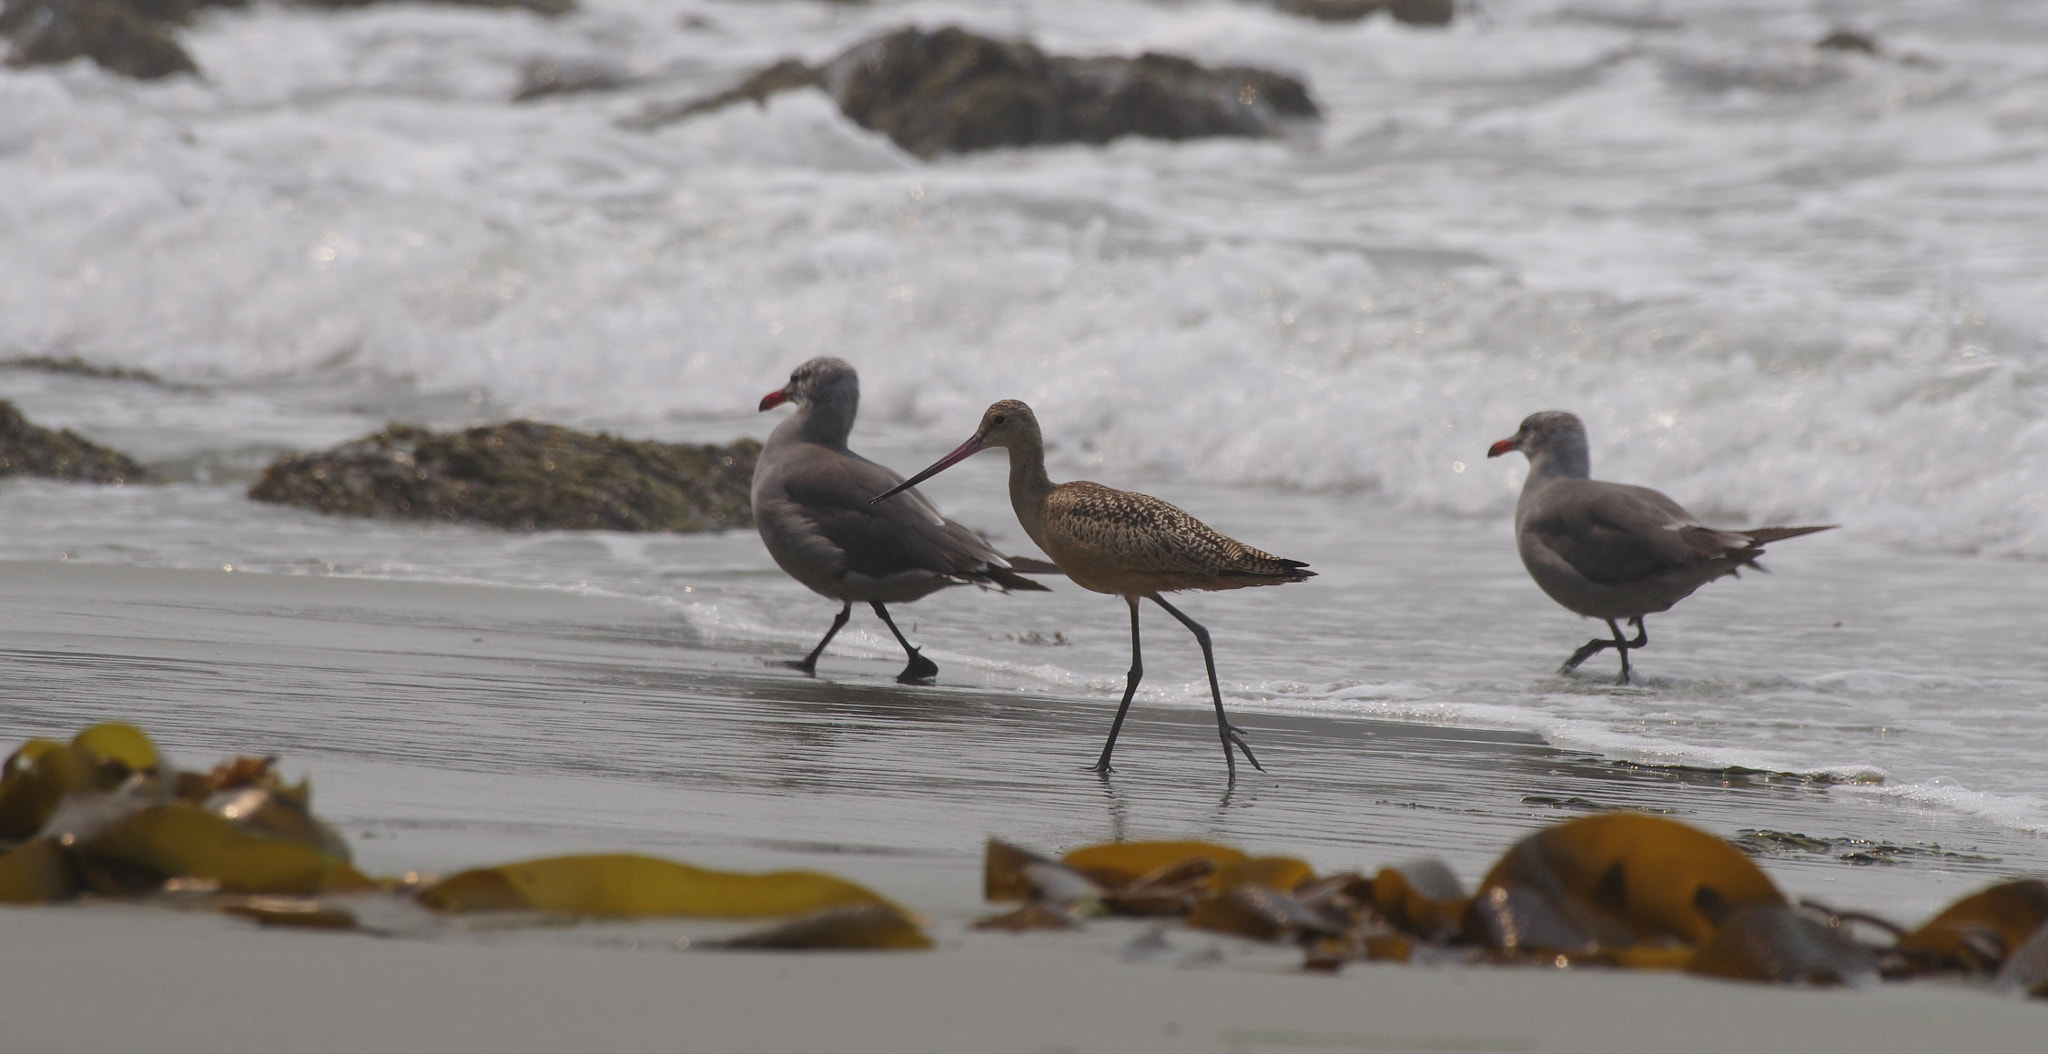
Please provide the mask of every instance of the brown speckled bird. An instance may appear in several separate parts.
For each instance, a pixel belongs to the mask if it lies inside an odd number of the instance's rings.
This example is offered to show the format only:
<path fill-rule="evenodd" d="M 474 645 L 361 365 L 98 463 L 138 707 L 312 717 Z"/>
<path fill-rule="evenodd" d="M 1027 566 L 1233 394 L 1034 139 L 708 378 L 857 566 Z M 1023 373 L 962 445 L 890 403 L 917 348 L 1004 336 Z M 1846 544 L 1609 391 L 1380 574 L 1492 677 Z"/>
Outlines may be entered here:
<path fill-rule="evenodd" d="M 989 406 L 974 436 L 933 465 L 873 500 L 888 498 L 987 448 L 1005 447 L 1010 457 L 1009 485 L 1013 507 L 1025 532 L 1074 583 L 1092 591 L 1122 596 L 1130 608 L 1133 659 L 1125 691 L 1095 770 L 1107 774 L 1114 745 L 1142 674 L 1139 638 L 1139 598 L 1150 599 L 1191 630 L 1201 646 L 1230 777 L 1235 778 L 1233 747 L 1264 771 L 1224 712 L 1208 630 L 1162 599 L 1163 591 L 1219 590 L 1297 582 L 1314 576 L 1303 562 L 1277 557 L 1219 534 L 1177 507 L 1157 498 L 1084 481 L 1053 484 L 1046 475 L 1042 433 L 1028 404 L 1007 399 Z"/>

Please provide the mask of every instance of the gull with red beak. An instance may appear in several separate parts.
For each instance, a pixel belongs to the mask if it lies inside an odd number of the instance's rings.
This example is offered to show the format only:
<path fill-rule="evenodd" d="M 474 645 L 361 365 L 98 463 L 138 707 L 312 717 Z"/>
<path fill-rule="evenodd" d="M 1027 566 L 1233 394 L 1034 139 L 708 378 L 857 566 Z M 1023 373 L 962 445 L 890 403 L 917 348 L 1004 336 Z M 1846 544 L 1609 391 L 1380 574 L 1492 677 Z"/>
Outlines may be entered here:
<path fill-rule="evenodd" d="M 750 499 L 756 526 L 771 556 L 784 571 L 816 593 L 842 602 L 842 609 L 820 642 L 804 659 L 785 664 L 811 675 L 824 648 L 849 620 L 853 602 L 867 602 L 907 652 L 908 664 L 896 679 L 903 683 L 929 683 L 938 668 L 906 639 L 884 605 L 912 601 L 949 586 L 972 584 L 1004 590 L 1048 590 L 1019 573 L 1051 573 L 1057 569 L 1045 561 L 1003 556 L 974 531 L 943 516 L 916 491 L 890 506 L 875 506 L 866 499 L 878 490 L 904 484 L 900 475 L 851 451 L 846 444 L 858 409 L 858 378 L 853 366 L 837 358 L 818 357 L 794 369 L 787 385 L 761 398 L 761 412 L 792 402 L 798 410 L 773 431 L 758 457 Z"/>
<path fill-rule="evenodd" d="M 1526 417 L 1515 435 L 1491 444 L 1489 458 L 1520 450 L 1529 460 L 1529 471 L 1518 500 L 1515 523 L 1517 546 L 1526 568 L 1539 587 L 1559 604 L 1581 615 L 1605 620 L 1613 639 L 1595 639 L 1578 649 L 1558 671 L 1567 673 L 1598 652 L 1611 646 L 1620 654 L 1622 684 L 1630 683 L 1629 651 L 1648 644 L 1642 617 L 1667 610 L 1705 583 L 1748 567 L 1765 570 L 1757 561 L 1767 543 L 1830 529 L 1837 525 L 1722 530 L 1705 527 L 1675 501 L 1651 488 L 1591 480 L 1586 428 L 1576 414 L 1546 410 Z M 1625 637 L 1617 621 L 1625 620 L 1637 630 L 1633 640 Z"/>
<path fill-rule="evenodd" d="M 1153 497 L 1080 480 L 1054 485 L 1045 472 L 1043 438 L 1031 408 L 1018 400 L 1003 400 L 989 406 L 974 436 L 928 468 L 872 500 L 879 503 L 987 448 L 1002 447 L 1008 450 L 1011 503 L 1024 530 L 1070 580 L 1088 590 L 1121 596 L 1130 609 L 1133 659 L 1126 688 L 1095 770 L 1107 775 L 1117 737 L 1142 674 L 1139 644 L 1139 599 L 1151 600 L 1190 630 L 1201 646 L 1230 779 L 1235 779 L 1234 747 L 1256 768 L 1262 768 L 1224 711 L 1209 632 L 1160 596 L 1164 591 L 1219 590 L 1297 582 L 1314 576 L 1303 562 L 1279 558 L 1221 535 L 1173 505 Z"/>

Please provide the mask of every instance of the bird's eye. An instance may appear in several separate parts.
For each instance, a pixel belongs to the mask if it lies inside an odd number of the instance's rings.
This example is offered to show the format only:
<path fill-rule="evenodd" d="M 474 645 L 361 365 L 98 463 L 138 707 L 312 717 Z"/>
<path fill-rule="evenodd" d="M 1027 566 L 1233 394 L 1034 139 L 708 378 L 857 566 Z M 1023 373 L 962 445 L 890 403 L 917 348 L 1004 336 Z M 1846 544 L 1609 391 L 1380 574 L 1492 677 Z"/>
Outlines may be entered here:
<path fill-rule="evenodd" d="M 1005 423 L 1006 419 L 1005 415 L 998 415 L 993 418 L 993 424 L 1000 425 Z"/>

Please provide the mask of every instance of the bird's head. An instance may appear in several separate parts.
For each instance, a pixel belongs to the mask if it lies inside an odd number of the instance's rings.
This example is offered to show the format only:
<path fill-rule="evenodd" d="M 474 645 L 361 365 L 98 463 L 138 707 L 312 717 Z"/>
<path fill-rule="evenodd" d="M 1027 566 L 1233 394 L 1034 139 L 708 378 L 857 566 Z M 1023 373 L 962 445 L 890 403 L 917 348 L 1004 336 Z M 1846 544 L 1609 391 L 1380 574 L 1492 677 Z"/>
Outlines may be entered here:
<path fill-rule="evenodd" d="M 1574 413 L 1553 410 L 1534 413 L 1525 418 L 1514 435 L 1493 443 L 1488 450 L 1488 458 L 1497 457 L 1513 451 L 1521 451 L 1534 467 L 1540 466 L 1563 475 L 1587 476 L 1589 467 L 1588 443 L 1584 423 Z"/>

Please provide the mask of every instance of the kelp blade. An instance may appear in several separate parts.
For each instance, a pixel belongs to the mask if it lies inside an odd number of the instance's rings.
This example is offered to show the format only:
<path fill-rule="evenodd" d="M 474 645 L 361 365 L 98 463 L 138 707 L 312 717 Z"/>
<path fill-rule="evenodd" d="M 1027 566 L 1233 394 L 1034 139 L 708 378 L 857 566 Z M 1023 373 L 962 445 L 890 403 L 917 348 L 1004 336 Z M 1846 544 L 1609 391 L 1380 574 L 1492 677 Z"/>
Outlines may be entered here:
<path fill-rule="evenodd" d="M 95 865 L 118 865 L 163 879 L 194 878 L 217 882 L 224 891 L 246 893 L 311 894 L 325 892 L 347 892 L 371 889 L 375 885 L 338 856 L 313 848 L 245 832 L 224 818 L 189 805 L 175 804 L 146 809 L 117 821 L 78 848 L 82 856 Z"/>
<path fill-rule="evenodd" d="M 1120 887 L 1174 867 L 1198 861 L 1206 863 L 1212 870 L 1247 861 L 1248 855 L 1231 847 L 1196 841 L 1155 841 L 1100 844 L 1075 850 L 1061 856 L 1061 862 L 1106 887 Z"/>
<path fill-rule="evenodd" d="M 67 794 L 99 789 L 98 764 L 90 753 L 74 745 L 56 743 L 46 740 L 30 740 L 14 753 L 7 762 L 4 780 L 0 780 L 0 839 L 14 840 L 31 838 L 42 830 Z"/>
<path fill-rule="evenodd" d="M 1899 941 L 1897 950 L 1930 959 L 1941 967 L 1979 973 L 1995 973 L 2010 955 L 2044 925 L 2048 925 L 2048 882 L 2030 879 L 2001 883 L 1960 899 Z"/>
<path fill-rule="evenodd" d="M 75 893 L 78 887 L 74 870 L 63 849 L 51 838 L 37 838 L 0 855 L 0 903 L 17 904 L 43 903 L 67 897 Z"/>
<path fill-rule="evenodd" d="M 252 919 L 266 927 L 331 930 L 353 930 L 359 925 L 355 913 L 345 908 L 306 898 L 278 896 L 253 896 L 241 901 L 222 905 L 222 912 Z"/>
<path fill-rule="evenodd" d="M 856 884 L 816 872 L 790 871 L 755 875 L 707 870 L 680 863 L 631 854 L 602 854 L 539 859 L 461 872 L 419 891 L 418 900 L 427 907 L 450 912 L 528 910 L 578 915 L 620 917 L 687 916 L 714 918 L 764 918 L 859 906 L 893 907 L 887 900 Z"/>
<path fill-rule="evenodd" d="M 1876 976 L 1879 964 L 1875 953 L 1830 924 L 1787 905 L 1755 904 L 1742 907 L 1720 924 L 1710 939 L 1683 965 L 1688 973 L 1751 981 L 1829 985 L 1855 984 Z"/>
<path fill-rule="evenodd" d="M 1316 877 L 1313 869 L 1308 863 L 1297 858 L 1276 856 L 1252 858 L 1218 868 L 1212 882 L 1219 890 L 1233 888 L 1240 885 L 1257 885 L 1284 892 L 1291 892 Z"/>
<path fill-rule="evenodd" d="M 1060 904 L 1092 904 L 1098 901 L 1103 891 L 1096 883 L 1071 867 L 1009 843 L 991 838 L 986 843 L 984 877 L 984 898 L 991 902 L 1022 901 L 1047 901 Z"/>
<path fill-rule="evenodd" d="M 894 905 L 869 904 L 830 909 L 796 918 L 761 931 L 714 942 L 711 947 L 766 950 L 925 950 L 933 944 L 913 919 Z"/>
<path fill-rule="evenodd" d="M 1432 940 L 1443 940 L 1455 934 L 1461 926 L 1470 902 L 1455 876 L 1442 861 L 1431 859 L 1380 870 L 1371 881 L 1371 902 L 1375 910 L 1390 924 L 1406 933 Z"/>
<path fill-rule="evenodd" d="M 1195 905 L 1187 920 L 1189 926 L 1258 940 L 1271 941 L 1304 936 L 1336 936 L 1344 933 L 1345 921 L 1304 904 L 1280 890 L 1246 881 L 1229 887 Z"/>
<path fill-rule="evenodd" d="M 1517 843 L 1487 874 L 1472 902 L 1469 919 L 1476 938 L 1501 950 L 1575 953 L 1669 940 L 1698 945 L 1711 938 L 1719 921 L 1746 904 L 1785 904 L 1783 895 L 1745 855 L 1724 841 L 1676 821 L 1642 814 L 1616 813 L 1581 818 L 1550 827 Z"/>
<path fill-rule="evenodd" d="M 156 772 L 161 764 L 159 753 L 146 735 L 134 726 L 122 723 L 102 723 L 83 730 L 74 737 L 73 744 L 101 762 L 117 765 L 131 773 Z"/>
<path fill-rule="evenodd" d="M 329 826 L 312 815 L 306 806 L 310 795 L 309 785 L 302 782 L 298 787 L 268 786 L 248 786 L 215 794 L 206 804 L 206 810 L 232 822 L 245 831 L 282 841 L 307 847 L 344 859 L 349 855 L 345 841 Z"/>

